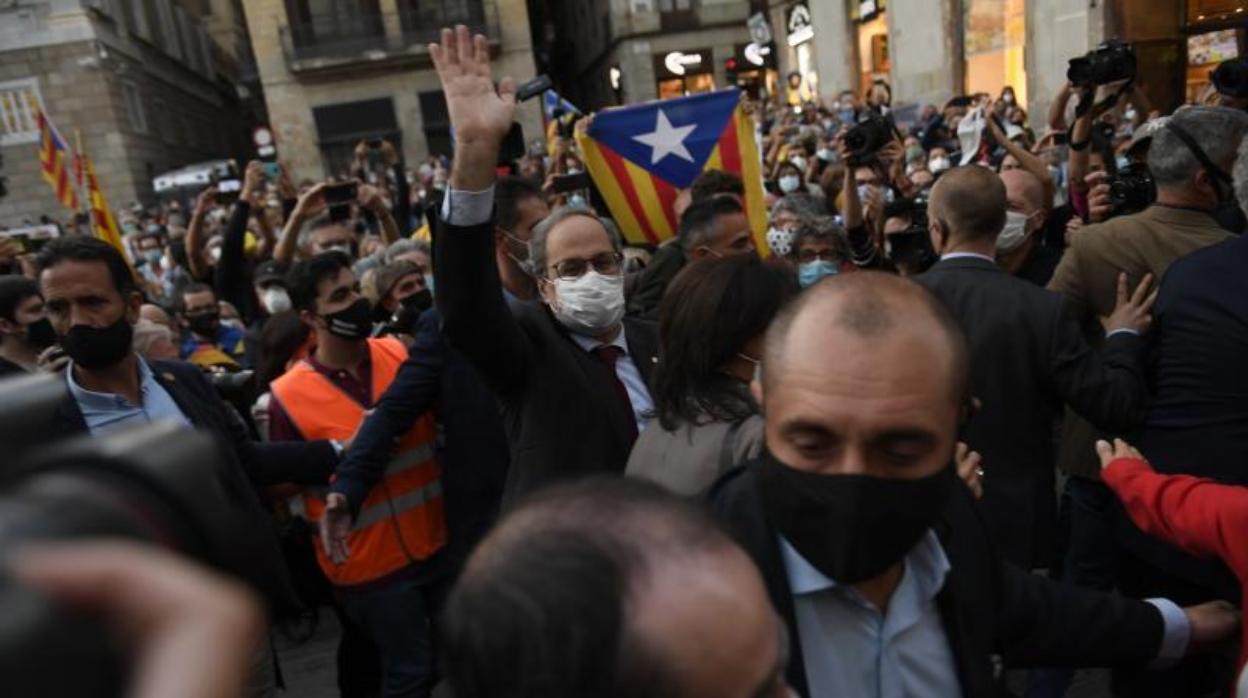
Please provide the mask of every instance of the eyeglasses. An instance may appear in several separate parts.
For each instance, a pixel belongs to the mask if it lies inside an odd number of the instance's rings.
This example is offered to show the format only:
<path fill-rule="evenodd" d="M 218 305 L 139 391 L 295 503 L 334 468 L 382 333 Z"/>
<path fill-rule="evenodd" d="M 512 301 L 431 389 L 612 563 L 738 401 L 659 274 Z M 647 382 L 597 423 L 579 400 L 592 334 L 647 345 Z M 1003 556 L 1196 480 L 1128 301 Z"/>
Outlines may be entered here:
<path fill-rule="evenodd" d="M 799 261 L 804 263 L 818 260 L 823 261 L 835 262 L 839 260 L 831 250 L 801 250 L 798 255 Z"/>
<path fill-rule="evenodd" d="M 620 273 L 623 256 L 615 251 L 596 255 L 590 259 L 571 258 L 563 260 L 551 267 L 558 278 L 569 280 L 577 279 L 584 275 L 591 267 L 597 272 L 604 275 L 614 275 Z"/>

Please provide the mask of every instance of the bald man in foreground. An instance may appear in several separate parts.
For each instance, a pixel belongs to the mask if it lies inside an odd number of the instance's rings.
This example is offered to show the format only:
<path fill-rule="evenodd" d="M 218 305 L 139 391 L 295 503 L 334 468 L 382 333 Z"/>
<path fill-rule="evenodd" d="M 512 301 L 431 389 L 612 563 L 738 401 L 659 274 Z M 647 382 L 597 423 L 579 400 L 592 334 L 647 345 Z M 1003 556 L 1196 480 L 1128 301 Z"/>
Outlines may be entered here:
<path fill-rule="evenodd" d="M 934 297 L 914 282 L 872 271 L 829 278 L 804 293 L 774 321 L 767 334 L 760 381 L 751 386 L 764 414 L 767 450 L 762 457 L 724 476 L 710 493 L 713 511 L 759 565 L 772 600 L 791 632 L 788 681 L 803 696 L 905 696 L 986 698 L 1001 695 L 1002 664 L 1021 666 L 1089 666 L 1146 663 L 1176 658 L 1198 644 L 1227 637 L 1238 627 L 1234 611 L 1218 605 L 1183 610 L 1165 600 L 1142 602 L 1061 586 L 1001 560 L 968 490 L 956 478 L 953 462 L 958 429 L 968 416 L 968 375 L 972 372 L 966 343 L 955 321 Z"/>
<path fill-rule="evenodd" d="M 1042 245 L 1042 232 L 1051 212 L 1042 183 L 1035 175 L 1023 169 L 1013 169 L 1000 172 L 999 177 L 1005 188 L 1007 203 L 1007 222 L 996 242 L 995 253 L 998 264 L 1011 274 L 1043 288 L 1048 284 L 1061 258 L 1061 251 Z"/>
<path fill-rule="evenodd" d="M 602 477 L 547 488 L 515 507 L 475 550 L 448 602 L 443 622 L 447 681 L 455 698 L 789 698 L 783 675 L 787 660 L 785 629 L 767 599 L 766 590 L 750 558 L 699 509 L 650 483 Z"/>
<path fill-rule="evenodd" d="M 1053 433 L 1067 403 L 1077 413 L 1110 433 L 1125 433 L 1137 426 L 1147 412 L 1143 333 L 1149 327 L 1152 298 L 1147 295 L 1147 281 L 1129 298 L 1123 289 L 1118 308 L 1109 319 L 1108 340 L 1100 352 L 1093 350 L 1058 295 L 1004 272 L 993 259 L 1007 217 L 1008 197 L 1002 179 L 985 168 L 973 166 L 948 170 L 933 189 L 929 205 L 930 237 L 941 262 L 915 280 L 933 292 L 947 307 L 968 339 L 971 365 L 970 393 L 982 406 L 968 424 L 964 440 L 985 459 L 983 510 L 1005 557 L 1026 569 L 1051 569 L 1055 558 L 1057 518 Z"/>

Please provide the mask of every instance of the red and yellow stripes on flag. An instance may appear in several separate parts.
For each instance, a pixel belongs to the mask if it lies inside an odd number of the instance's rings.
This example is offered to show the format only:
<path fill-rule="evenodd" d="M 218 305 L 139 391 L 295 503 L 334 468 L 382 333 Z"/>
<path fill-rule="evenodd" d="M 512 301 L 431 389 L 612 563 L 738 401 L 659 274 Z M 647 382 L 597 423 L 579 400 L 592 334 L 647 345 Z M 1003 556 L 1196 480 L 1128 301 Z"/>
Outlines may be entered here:
<path fill-rule="evenodd" d="M 632 244 L 656 244 L 676 236 L 678 225 L 673 206 L 679 191 L 670 183 L 621 156 L 609 146 L 578 130 L 576 137 L 587 168 L 625 238 Z M 761 162 L 754 136 L 754 123 L 739 103 L 703 168 L 723 170 L 739 175 L 744 182 L 746 212 L 759 251 L 768 250 L 765 239 L 768 217 L 763 186 Z"/>
<path fill-rule="evenodd" d="M 93 234 L 98 238 L 108 243 L 118 250 L 124 257 L 128 258 L 116 220 L 100 188 L 90 159 L 84 153 L 81 157 L 86 182 L 87 194 L 89 199 L 91 223 Z"/>
<path fill-rule="evenodd" d="M 36 100 L 32 97 L 30 103 L 31 109 L 35 112 L 39 133 L 38 155 L 40 160 L 42 176 L 53 189 L 58 201 L 69 210 L 77 211 L 79 204 L 77 192 L 72 179 L 71 169 L 72 155 L 68 146 Z"/>

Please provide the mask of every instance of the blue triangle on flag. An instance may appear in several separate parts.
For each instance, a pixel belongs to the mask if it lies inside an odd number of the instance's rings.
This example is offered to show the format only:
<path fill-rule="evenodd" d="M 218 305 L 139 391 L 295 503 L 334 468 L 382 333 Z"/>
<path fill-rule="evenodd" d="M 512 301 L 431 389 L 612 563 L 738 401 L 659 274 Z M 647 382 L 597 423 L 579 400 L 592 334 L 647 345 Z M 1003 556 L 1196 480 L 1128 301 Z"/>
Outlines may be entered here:
<path fill-rule="evenodd" d="M 700 174 L 728 124 L 740 99 L 740 92 L 733 89 L 603 111 L 595 116 L 587 134 L 640 167 L 662 178 L 678 188 L 687 187 Z"/>

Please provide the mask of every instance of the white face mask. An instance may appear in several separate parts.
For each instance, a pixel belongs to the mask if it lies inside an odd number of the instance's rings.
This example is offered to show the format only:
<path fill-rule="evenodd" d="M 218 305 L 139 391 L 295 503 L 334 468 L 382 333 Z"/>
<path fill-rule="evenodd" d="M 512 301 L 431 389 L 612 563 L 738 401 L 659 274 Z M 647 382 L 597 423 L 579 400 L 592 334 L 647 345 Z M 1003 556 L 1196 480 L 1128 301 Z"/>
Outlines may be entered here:
<path fill-rule="evenodd" d="M 271 316 L 291 309 L 292 305 L 288 292 L 283 288 L 279 286 L 273 286 L 263 291 L 261 297 L 262 305 Z"/>
<path fill-rule="evenodd" d="M 782 192 L 786 193 L 792 193 L 798 189 L 801 181 L 799 177 L 794 175 L 786 175 L 779 178 L 778 185 Z"/>
<path fill-rule="evenodd" d="M 1027 226 L 1028 216 L 1014 211 L 1007 211 L 1007 219 L 1003 229 L 996 239 L 996 252 L 1003 254 L 1011 252 L 1019 248 L 1026 240 L 1028 236 Z"/>
<path fill-rule="evenodd" d="M 804 157 L 796 156 L 791 158 L 790 157 L 790 162 L 800 170 L 805 171 L 808 163 Z"/>
<path fill-rule="evenodd" d="M 934 175 L 949 169 L 951 165 L 949 158 L 942 156 L 938 156 L 929 160 L 928 168 Z"/>
<path fill-rule="evenodd" d="M 871 191 L 874 185 L 862 184 L 857 186 L 859 200 L 862 204 L 866 204 L 870 197 Z M 895 199 L 895 195 L 892 188 L 883 188 L 882 196 L 884 204 L 889 204 L 893 203 Z"/>
<path fill-rule="evenodd" d="M 835 153 L 831 149 L 824 148 L 817 150 L 817 157 L 825 162 L 829 162 L 833 161 L 835 157 Z"/>
<path fill-rule="evenodd" d="M 768 246 L 773 254 L 780 256 L 786 256 L 791 252 L 794 235 L 794 231 L 771 227 L 766 234 L 766 239 Z"/>
<path fill-rule="evenodd" d="M 552 281 L 556 297 L 551 309 L 558 321 L 571 332 L 589 336 L 599 335 L 616 325 L 622 318 L 625 311 L 623 274 L 605 275 L 591 269 L 577 279 L 556 279 Z"/>

